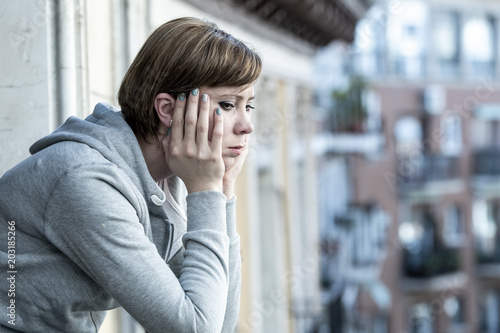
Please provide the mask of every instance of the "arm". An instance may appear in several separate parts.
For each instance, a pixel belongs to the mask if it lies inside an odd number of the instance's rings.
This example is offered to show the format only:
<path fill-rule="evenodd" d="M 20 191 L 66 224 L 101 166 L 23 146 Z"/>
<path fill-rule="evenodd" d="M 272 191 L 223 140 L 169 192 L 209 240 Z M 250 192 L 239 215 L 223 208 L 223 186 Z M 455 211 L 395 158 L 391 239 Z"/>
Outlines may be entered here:
<path fill-rule="evenodd" d="M 145 234 L 145 224 L 148 212 L 137 192 L 116 169 L 110 175 L 109 166 L 80 167 L 63 178 L 53 193 L 46 211 L 46 233 L 50 240 L 90 276 L 97 284 L 114 298 L 142 325 L 150 332 L 221 332 L 228 287 L 228 270 L 229 240 L 227 236 L 225 211 L 226 199 L 222 193 L 209 191 L 194 193 L 188 196 L 188 229 L 183 238 L 185 249 L 185 257 L 179 281 L 158 253 L 155 246 Z"/>
<path fill-rule="evenodd" d="M 236 216 L 235 212 L 236 204 L 236 197 L 226 203 L 226 211 L 227 233 L 229 239 L 229 284 L 226 311 L 224 317 L 224 324 L 221 332 L 234 332 L 238 318 L 240 298 L 241 278 L 241 266 L 240 243 L 240 238 L 236 231 Z M 177 276 L 180 272 L 184 258 L 184 251 L 180 250 L 176 255 L 168 264 Z"/>
<path fill-rule="evenodd" d="M 236 197 L 234 196 L 236 179 L 242 168 L 248 152 L 248 137 L 243 154 L 236 158 L 234 163 L 230 168 L 226 169 L 223 179 L 223 192 L 227 199 L 226 210 L 227 232 L 230 240 L 229 257 L 229 289 L 227 303 L 227 307 L 224 320 L 224 324 L 222 332 L 233 332 L 236 326 L 238 318 L 240 301 L 241 287 L 241 263 L 240 238 L 236 231 Z"/>

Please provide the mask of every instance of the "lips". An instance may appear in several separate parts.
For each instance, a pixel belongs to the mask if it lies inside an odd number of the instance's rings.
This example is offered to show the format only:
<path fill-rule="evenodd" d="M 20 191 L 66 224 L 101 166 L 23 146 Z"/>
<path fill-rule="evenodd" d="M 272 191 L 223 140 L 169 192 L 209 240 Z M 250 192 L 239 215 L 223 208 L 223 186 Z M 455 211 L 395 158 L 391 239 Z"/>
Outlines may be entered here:
<path fill-rule="evenodd" d="M 244 146 L 240 145 L 236 146 L 233 146 L 228 148 L 229 150 L 237 156 L 239 155 L 243 152 Z"/>

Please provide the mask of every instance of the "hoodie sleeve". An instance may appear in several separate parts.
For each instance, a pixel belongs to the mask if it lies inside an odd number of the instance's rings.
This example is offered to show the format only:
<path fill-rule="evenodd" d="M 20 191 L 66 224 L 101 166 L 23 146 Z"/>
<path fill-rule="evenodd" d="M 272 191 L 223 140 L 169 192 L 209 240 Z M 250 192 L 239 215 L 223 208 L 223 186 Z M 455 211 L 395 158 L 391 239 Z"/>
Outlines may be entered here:
<path fill-rule="evenodd" d="M 61 179 L 51 195 L 45 214 L 45 231 L 48 238 L 66 255 L 80 267 L 102 288 L 108 293 L 149 332 L 221 332 L 228 298 L 229 262 L 229 241 L 226 224 L 226 198 L 222 193 L 209 191 L 190 194 L 187 199 L 188 229 L 183 238 L 185 249 L 185 257 L 179 280 L 158 253 L 155 246 L 145 234 L 144 226 L 139 219 L 147 208 L 139 193 L 122 178 L 118 169 L 110 175 L 109 166 L 79 167 Z"/>
<path fill-rule="evenodd" d="M 240 306 L 241 282 L 241 264 L 240 241 L 240 237 L 236 232 L 236 196 L 234 198 L 226 203 L 226 211 L 227 233 L 230 239 L 229 252 L 229 284 L 226 311 L 224 317 L 224 322 L 222 332 L 234 332 L 236 328 Z M 180 250 L 169 263 L 175 274 L 178 275 L 183 261 L 184 251 Z"/>
<path fill-rule="evenodd" d="M 229 251 L 229 284 L 226 310 L 222 332 L 227 333 L 234 332 L 237 323 L 240 304 L 241 282 L 241 265 L 240 242 L 240 238 L 236 231 L 236 197 L 226 203 L 226 211 L 227 233 L 230 240 Z"/>

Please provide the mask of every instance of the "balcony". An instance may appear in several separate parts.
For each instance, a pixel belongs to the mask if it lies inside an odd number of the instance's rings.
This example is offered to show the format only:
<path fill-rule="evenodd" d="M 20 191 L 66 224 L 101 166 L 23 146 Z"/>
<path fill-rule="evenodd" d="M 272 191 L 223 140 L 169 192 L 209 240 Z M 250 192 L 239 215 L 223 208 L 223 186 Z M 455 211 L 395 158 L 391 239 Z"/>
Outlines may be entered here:
<path fill-rule="evenodd" d="M 477 273 L 479 277 L 484 278 L 493 278 L 497 279 L 500 278 L 500 244 L 497 240 L 492 248 L 487 250 L 476 249 L 476 255 Z"/>
<path fill-rule="evenodd" d="M 414 161 L 410 159 L 399 159 L 397 168 L 398 172 L 396 179 L 400 195 L 406 197 L 414 202 L 432 202 L 437 197 L 449 194 L 461 193 L 466 190 L 467 185 L 462 176 L 461 161 L 460 157 L 454 157 L 439 155 L 427 155 L 420 157 Z"/>
<path fill-rule="evenodd" d="M 493 251 L 487 251 L 489 252 L 483 251 L 479 251 L 478 249 L 476 256 L 478 265 L 479 264 L 500 264 L 500 244 L 496 244 Z"/>
<path fill-rule="evenodd" d="M 485 149 L 474 153 L 474 161 L 473 168 L 475 176 L 500 176 L 500 149 Z"/>
<path fill-rule="evenodd" d="M 431 252 L 427 252 L 423 250 L 418 252 L 413 252 L 407 249 L 404 250 L 403 261 L 403 269 L 405 277 L 412 278 L 430 278 L 459 271 L 460 267 L 460 257 L 459 250 L 454 248 L 442 248 L 440 249 L 436 249 Z"/>
<path fill-rule="evenodd" d="M 452 287 L 457 288 L 463 287 L 467 285 L 467 275 L 460 271 L 460 253 L 458 249 L 444 248 L 431 251 L 422 251 L 418 254 L 404 249 L 403 258 L 403 276 L 401 280 L 401 287 L 405 292 L 412 293 L 444 292 Z"/>
<path fill-rule="evenodd" d="M 429 182 L 451 180 L 460 178 L 459 158 L 440 155 L 425 155 L 420 158 L 414 158 L 413 162 L 411 158 L 400 158 L 398 163 L 399 179 L 402 186 L 422 185 Z"/>

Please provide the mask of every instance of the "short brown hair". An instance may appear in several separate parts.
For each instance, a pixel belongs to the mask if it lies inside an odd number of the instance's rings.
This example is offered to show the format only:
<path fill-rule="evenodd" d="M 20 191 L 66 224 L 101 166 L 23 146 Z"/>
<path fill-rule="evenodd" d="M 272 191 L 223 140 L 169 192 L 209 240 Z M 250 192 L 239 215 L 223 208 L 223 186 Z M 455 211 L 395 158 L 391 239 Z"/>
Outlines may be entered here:
<path fill-rule="evenodd" d="M 231 35 L 219 29 L 216 24 L 199 19 L 186 17 L 173 20 L 166 23 L 155 30 L 142 47 L 125 75 L 118 92 L 118 99 L 125 119 L 136 135 L 147 141 L 147 135 L 156 134 L 159 123 L 159 119 L 154 109 L 154 99 L 160 93 L 165 92 L 177 97 L 178 94 L 203 86 L 215 87 L 220 86 L 227 86 L 236 87 L 249 85 L 256 81 L 262 70 L 262 61 L 258 54 L 248 46 Z"/>

